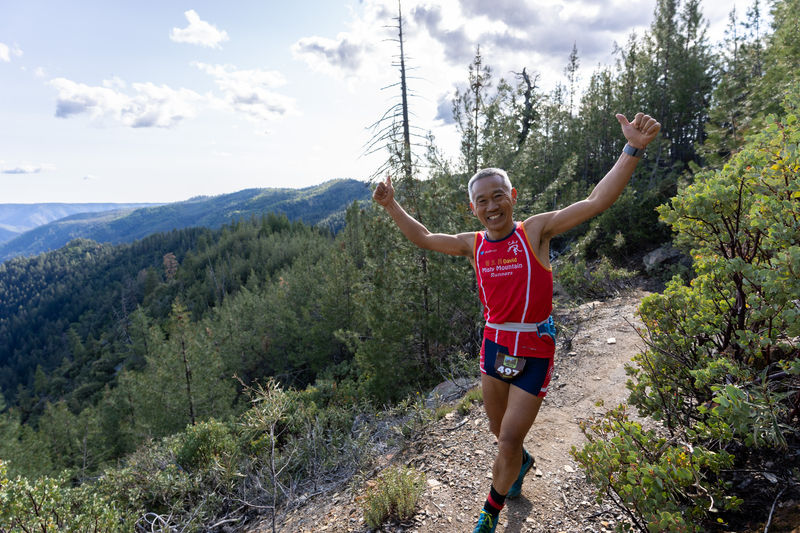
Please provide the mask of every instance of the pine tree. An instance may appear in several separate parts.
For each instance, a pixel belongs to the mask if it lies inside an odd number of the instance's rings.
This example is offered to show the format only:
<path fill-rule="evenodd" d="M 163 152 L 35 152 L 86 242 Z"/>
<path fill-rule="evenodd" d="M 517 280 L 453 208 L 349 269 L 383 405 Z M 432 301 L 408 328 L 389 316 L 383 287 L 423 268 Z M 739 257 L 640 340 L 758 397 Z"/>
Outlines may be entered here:
<path fill-rule="evenodd" d="M 137 431 L 142 436 L 160 436 L 183 429 L 186 425 L 211 416 L 224 416 L 231 411 L 235 390 L 232 376 L 226 374 L 224 365 L 214 341 L 213 332 L 199 324 L 192 323 L 187 308 L 177 301 L 166 325 L 166 334 L 157 326 L 151 326 L 147 334 L 146 368 L 140 373 L 126 373 L 120 380 L 120 386 L 131 393 Z"/>
<path fill-rule="evenodd" d="M 745 134 L 753 117 L 753 93 L 763 74 L 763 47 L 760 34 L 761 25 L 759 0 L 755 0 L 747 14 L 748 18 L 744 21 L 738 20 L 735 8 L 731 11 L 722 53 L 719 79 L 712 96 L 712 102 L 707 126 L 708 136 L 701 151 L 710 165 L 718 167 L 743 145 Z"/>
<path fill-rule="evenodd" d="M 766 48 L 764 52 L 764 75 L 758 84 L 753 96 L 755 109 L 761 117 L 769 113 L 779 113 L 784 99 L 797 86 L 800 75 L 800 26 L 798 22 L 800 18 L 800 0 L 779 0 L 772 5 L 772 34 L 768 37 Z"/>
<path fill-rule="evenodd" d="M 597 182 L 614 163 L 616 158 L 615 150 L 619 137 L 619 127 L 614 115 L 621 106 L 612 74 L 608 68 L 596 70 L 591 77 L 587 88 L 581 100 L 579 117 L 581 126 L 580 139 L 576 147 L 576 154 L 578 158 L 578 171 L 585 188 L 587 188 Z"/>
<path fill-rule="evenodd" d="M 700 13 L 699 0 L 688 0 L 680 7 L 678 0 L 658 0 L 653 21 L 645 39 L 645 44 L 636 61 L 639 71 L 638 78 L 643 85 L 641 106 L 662 122 L 661 135 L 648 147 L 650 174 L 649 187 L 653 188 L 662 180 L 657 178 L 661 171 L 680 173 L 685 169 L 690 161 L 696 161 L 695 145 L 705 139 L 704 125 L 713 82 L 712 73 L 713 62 L 705 32 L 707 24 Z"/>
<path fill-rule="evenodd" d="M 576 98 L 579 80 L 578 72 L 580 65 L 580 61 L 578 56 L 577 43 L 574 42 L 569 58 L 568 63 L 564 70 L 564 72 L 567 78 L 567 83 L 569 98 L 568 108 L 570 116 L 574 116 L 575 107 L 574 107 Z"/>
<path fill-rule="evenodd" d="M 365 153 L 369 154 L 386 148 L 389 152 L 389 158 L 373 173 L 372 178 L 381 176 L 387 172 L 394 173 L 402 177 L 406 181 L 411 181 L 414 173 L 414 166 L 419 162 L 412 148 L 420 146 L 419 141 L 425 138 L 422 132 L 410 123 L 410 112 L 409 97 L 413 95 L 408 86 L 407 65 L 408 57 L 405 50 L 404 30 L 401 1 L 398 0 L 398 15 L 396 19 L 397 39 L 399 50 L 397 62 L 392 64 L 399 70 L 399 81 L 384 88 L 385 89 L 400 87 L 399 101 L 393 105 L 374 123 L 368 127 L 373 133 L 365 148 Z"/>
<path fill-rule="evenodd" d="M 485 164 L 479 157 L 482 140 L 480 134 L 485 104 L 488 97 L 488 89 L 492 86 L 490 66 L 484 64 L 479 45 L 474 57 L 468 68 L 468 88 L 464 90 L 457 90 L 453 102 L 453 116 L 456 122 L 456 126 L 461 134 L 461 161 L 466 174 L 474 174 L 479 168 Z"/>

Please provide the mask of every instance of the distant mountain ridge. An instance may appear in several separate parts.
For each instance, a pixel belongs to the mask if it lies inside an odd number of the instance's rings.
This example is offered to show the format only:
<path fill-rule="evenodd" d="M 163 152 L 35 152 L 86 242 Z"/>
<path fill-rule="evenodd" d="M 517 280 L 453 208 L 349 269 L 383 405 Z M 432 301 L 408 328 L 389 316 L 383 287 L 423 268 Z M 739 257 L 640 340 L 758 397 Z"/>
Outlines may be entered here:
<path fill-rule="evenodd" d="M 355 201 L 363 201 L 369 199 L 370 191 L 366 182 L 350 179 L 338 179 L 302 189 L 275 188 L 247 189 L 233 193 L 210 197 L 197 197 L 181 202 L 137 208 L 130 207 L 99 212 L 73 214 L 37 227 L 0 244 L 0 262 L 20 255 L 29 256 L 59 248 L 77 237 L 116 244 L 134 241 L 155 233 L 190 227 L 216 228 L 243 218 L 258 217 L 271 212 L 284 214 L 292 221 L 301 220 L 309 225 L 325 224 L 336 230 L 343 226 L 345 209 Z"/>
<path fill-rule="evenodd" d="M 45 224 L 79 213 L 101 212 L 106 211 L 164 205 L 160 203 L 37 203 L 29 204 L 9 203 L 0 205 L 0 243 L 5 242 L 25 232 Z"/>

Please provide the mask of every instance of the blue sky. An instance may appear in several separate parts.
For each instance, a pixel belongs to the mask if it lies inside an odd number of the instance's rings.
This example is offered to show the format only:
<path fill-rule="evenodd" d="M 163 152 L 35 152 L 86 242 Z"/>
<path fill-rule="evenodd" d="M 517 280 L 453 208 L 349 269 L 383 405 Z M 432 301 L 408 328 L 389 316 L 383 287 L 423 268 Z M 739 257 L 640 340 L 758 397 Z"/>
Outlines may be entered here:
<path fill-rule="evenodd" d="M 284 1 L 186 2 L 141 0 L 137 2 L 0 0 L 0 203 L 69 202 L 164 202 L 231 192 L 251 187 L 304 187 L 335 178 L 367 179 L 386 155 L 362 156 L 369 134 L 366 128 L 394 103 L 396 91 L 380 89 L 398 80 L 390 61 L 397 52 L 390 28 L 398 6 L 394 0 L 332 1 Z M 413 124 L 433 133 L 447 156 L 456 158 L 457 135 L 446 113 L 454 88 L 465 81 L 467 67 L 478 44 L 497 78 L 525 68 L 539 72 L 541 86 L 547 90 L 560 81 L 572 44 L 577 43 L 584 81 L 598 64 L 611 64 L 614 42 L 624 43 L 632 30 L 641 35 L 652 19 L 655 0 L 587 0 L 562 3 L 551 0 L 459 0 L 432 2 L 409 0 L 403 3 L 407 51 L 418 78 L 410 83 L 417 96 L 412 102 Z M 705 2 L 704 13 L 711 24 L 710 36 L 721 37 L 732 2 Z"/>

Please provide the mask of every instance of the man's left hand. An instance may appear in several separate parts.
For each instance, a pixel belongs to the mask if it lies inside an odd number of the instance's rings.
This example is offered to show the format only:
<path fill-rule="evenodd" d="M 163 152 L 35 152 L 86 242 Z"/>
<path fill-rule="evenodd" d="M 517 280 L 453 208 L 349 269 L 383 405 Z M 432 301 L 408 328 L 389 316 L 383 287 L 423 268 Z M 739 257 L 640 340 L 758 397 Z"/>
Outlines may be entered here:
<path fill-rule="evenodd" d="M 644 149 L 656 136 L 661 128 L 661 124 L 649 115 L 640 112 L 635 115 L 635 118 L 630 123 L 625 116 L 617 113 L 616 117 L 622 127 L 622 131 L 629 144 L 636 148 Z"/>

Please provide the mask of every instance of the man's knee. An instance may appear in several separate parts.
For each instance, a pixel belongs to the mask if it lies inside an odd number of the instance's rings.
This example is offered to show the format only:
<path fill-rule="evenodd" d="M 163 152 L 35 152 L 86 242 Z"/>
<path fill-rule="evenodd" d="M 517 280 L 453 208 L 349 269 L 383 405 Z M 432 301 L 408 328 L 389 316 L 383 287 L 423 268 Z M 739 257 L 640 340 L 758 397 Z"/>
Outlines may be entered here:
<path fill-rule="evenodd" d="M 501 432 L 498 436 L 498 454 L 511 457 L 512 456 L 519 455 L 522 449 L 524 440 L 524 435 L 520 436 L 519 435 L 505 434 Z"/>

